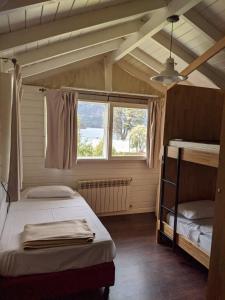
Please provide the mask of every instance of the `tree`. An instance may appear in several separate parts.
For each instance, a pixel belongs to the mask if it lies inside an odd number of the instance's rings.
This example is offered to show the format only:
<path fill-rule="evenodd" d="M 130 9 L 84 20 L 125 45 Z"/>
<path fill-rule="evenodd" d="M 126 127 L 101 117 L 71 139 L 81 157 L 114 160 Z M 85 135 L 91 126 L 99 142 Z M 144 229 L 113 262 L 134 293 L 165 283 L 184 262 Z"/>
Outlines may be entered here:
<path fill-rule="evenodd" d="M 78 157 L 88 157 L 93 156 L 94 149 L 93 148 L 92 144 L 91 144 L 87 142 L 86 141 L 82 142 L 79 141 L 78 146 Z"/>
<path fill-rule="evenodd" d="M 79 140 L 78 145 L 78 157 L 102 157 L 103 155 L 104 143 L 103 139 L 101 139 L 98 144 L 94 147 L 91 143 L 86 140 L 81 142 Z"/>
<path fill-rule="evenodd" d="M 144 152 L 144 151 L 146 144 L 146 140 L 147 130 L 145 126 L 139 125 L 137 126 L 131 130 L 129 138 L 130 147 L 135 149 L 137 153 Z"/>
<path fill-rule="evenodd" d="M 94 156 L 100 157 L 104 156 L 103 155 L 104 142 L 102 138 L 96 146 L 94 150 Z"/>
<path fill-rule="evenodd" d="M 138 109 L 121 107 L 115 107 L 114 110 L 113 129 L 115 133 L 119 139 L 124 140 L 127 138 L 128 134 L 132 129 L 138 125 L 144 125 L 144 124 L 146 120 L 146 111 L 142 109 Z"/>

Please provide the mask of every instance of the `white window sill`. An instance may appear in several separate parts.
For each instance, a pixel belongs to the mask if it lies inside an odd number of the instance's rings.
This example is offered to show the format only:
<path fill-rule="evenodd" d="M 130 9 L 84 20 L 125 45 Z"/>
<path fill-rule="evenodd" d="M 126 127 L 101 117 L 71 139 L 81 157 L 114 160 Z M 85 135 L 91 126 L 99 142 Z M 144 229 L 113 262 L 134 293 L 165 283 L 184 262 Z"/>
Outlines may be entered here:
<path fill-rule="evenodd" d="M 131 157 L 128 156 L 124 157 L 112 157 L 108 159 L 104 158 L 100 159 L 102 158 L 79 158 L 77 161 L 77 163 L 97 163 L 95 162 L 101 163 L 105 163 L 113 161 L 144 161 L 148 158 L 144 157 Z"/>

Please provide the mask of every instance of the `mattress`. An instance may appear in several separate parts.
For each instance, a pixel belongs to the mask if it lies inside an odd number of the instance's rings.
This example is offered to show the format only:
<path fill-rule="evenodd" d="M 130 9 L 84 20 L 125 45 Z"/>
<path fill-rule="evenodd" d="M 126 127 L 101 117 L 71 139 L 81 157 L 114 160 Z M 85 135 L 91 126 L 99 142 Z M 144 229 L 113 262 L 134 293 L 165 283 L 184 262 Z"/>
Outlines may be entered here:
<path fill-rule="evenodd" d="M 187 219 L 181 216 L 178 216 L 177 221 L 177 232 L 182 235 L 186 237 L 191 241 L 197 245 L 204 251 L 210 255 L 212 239 L 213 223 L 213 218 L 204 219 L 192 220 Z M 173 229 L 174 221 L 174 217 L 170 212 L 167 216 L 167 222 Z"/>
<path fill-rule="evenodd" d="M 178 147 L 185 148 L 189 149 L 202 151 L 215 153 L 218 154 L 220 150 L 220 145 L 216 144 L 201 143 L 195 142 L 191 142 L 180 140 L 171 140 L 170 142 L 169 140 L 169 145 L 172 146 Z"/>
<path fill-rule="evenodd" d="M 82 268 L 113 261 L 115 254 L 115 246 L 110 235 L 83 198 L 78 194 L 72 199 L 26 199 L 12 203 L 6 221 L 0 243 L 0 275 L 5 276 L 15 276 L 44 273 L 57 272 L 72 269 Z M 21 240 L 21 236 L 25 224 L 31 224 L 56 221 L 68 220 L 77 218 L 85 218 L 89 225 L 96 235 L 93 243 L 48 249 L 29 250 L 23 250 Z"/>

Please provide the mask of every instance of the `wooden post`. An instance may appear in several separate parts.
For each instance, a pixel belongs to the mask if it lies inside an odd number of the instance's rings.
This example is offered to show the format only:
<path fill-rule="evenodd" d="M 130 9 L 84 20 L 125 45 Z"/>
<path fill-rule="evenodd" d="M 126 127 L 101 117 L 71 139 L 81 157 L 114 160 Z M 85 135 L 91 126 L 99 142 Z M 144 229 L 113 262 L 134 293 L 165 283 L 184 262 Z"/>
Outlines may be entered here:
<path fill-rule="evenodd" d="M 217 183 L 216 204 L 214 221 L 213 236 L 210 263 L 208 286 L 207 300 L 221 300 L 225 299 L 225 105 L 224 105 L 221 136 L 220 142 L 221 146 L 220 151 L 220 155 L 218 173 Z"/>
<path fill-rule="evenodd" d="M 110 61 L 108 56 L 105 56 L 104 59 L 104 68 L 105 84 L 105 90 L 108 91 L 112 91 L 112 68 L 113 66 L 111 62 Z"/>

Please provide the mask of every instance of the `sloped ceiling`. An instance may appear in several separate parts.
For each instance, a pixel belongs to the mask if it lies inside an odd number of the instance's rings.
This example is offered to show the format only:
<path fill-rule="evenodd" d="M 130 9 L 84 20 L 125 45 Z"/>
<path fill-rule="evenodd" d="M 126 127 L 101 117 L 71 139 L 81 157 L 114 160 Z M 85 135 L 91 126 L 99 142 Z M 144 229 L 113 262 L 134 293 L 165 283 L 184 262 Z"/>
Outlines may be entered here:
<path fill-rule="evenodd" d="M 59 0 L 44 1 L 31 0 L 2 1 L 0 5 L 0 15 L 1 19 L 0 26 L 0 57 L 17 58 L 22 67 L 25 82 L 46 77 L 50 74 L 59 72 L 84 65 L 90 60 L 106 55 L 110 56 L 111 62 L 121 64 L 131 64 L 132 68 L 137 70 L 136 75 L 143 71 L 143 76 L 160 72 L 168 55 L 171 25 L 164 21 L 167 12 L 179 13 L 180 21 L 175 24 L 174 30 L 173 55 L 177 64 L 176 69 L 180 72 L 197 57 L 202 54 L 217 41 L 225 35 L 225 0 L 173 0 L 169 1 L 165 0 L 150 1 L 142 0 Z M 225 51 L 221 51 L 199 68 L 190 74 L 187 84 L 216 88 L 225 88 Z M 3 62 L 1 68 L 5 71 L 9 71 L 13 68 L 11 62 Z"/>

